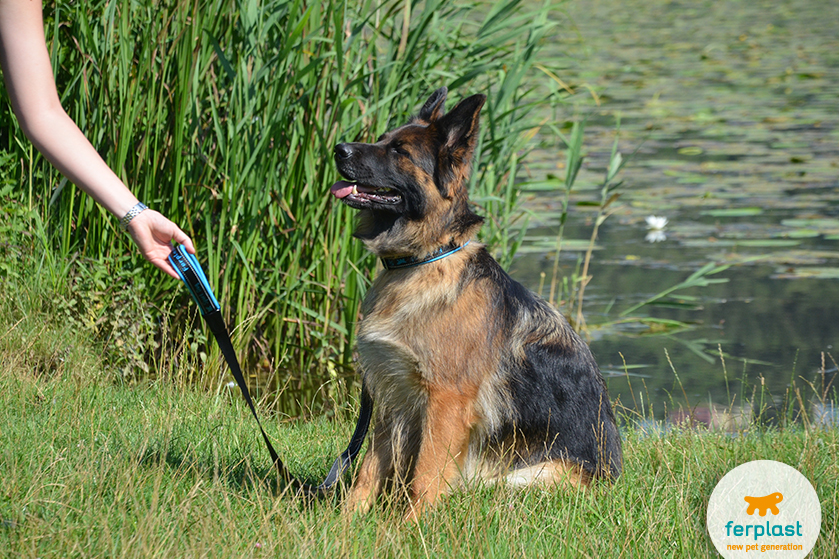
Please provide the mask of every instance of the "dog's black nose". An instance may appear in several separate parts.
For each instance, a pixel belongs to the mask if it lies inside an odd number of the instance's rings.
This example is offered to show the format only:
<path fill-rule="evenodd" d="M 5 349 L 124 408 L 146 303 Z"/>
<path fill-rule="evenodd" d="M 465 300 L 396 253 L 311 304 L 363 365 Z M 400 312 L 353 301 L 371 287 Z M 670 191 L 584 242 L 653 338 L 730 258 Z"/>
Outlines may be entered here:
<path fill-rule="evenodd" d="M 350 145 L 345 143 L 341 143 L 336 146 L 334 150 L 336 158 L 340 159 L 345 160 L 350 158 L 352 154 L 352 149 Z"/>

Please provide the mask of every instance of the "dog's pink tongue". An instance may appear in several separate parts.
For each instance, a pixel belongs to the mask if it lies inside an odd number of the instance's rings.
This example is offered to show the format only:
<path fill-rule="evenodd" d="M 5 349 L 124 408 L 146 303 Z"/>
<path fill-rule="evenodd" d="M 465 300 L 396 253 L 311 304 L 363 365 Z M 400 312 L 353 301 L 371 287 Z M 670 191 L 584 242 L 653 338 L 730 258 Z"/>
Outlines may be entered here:
<path fill-rule="evenodd" d="M 351 194 L 355 185 L 346 181 L 341 180 L 335 183 L 331 188 L 331 192 L 336 198 L 341 199 L 346 197 Z"/>

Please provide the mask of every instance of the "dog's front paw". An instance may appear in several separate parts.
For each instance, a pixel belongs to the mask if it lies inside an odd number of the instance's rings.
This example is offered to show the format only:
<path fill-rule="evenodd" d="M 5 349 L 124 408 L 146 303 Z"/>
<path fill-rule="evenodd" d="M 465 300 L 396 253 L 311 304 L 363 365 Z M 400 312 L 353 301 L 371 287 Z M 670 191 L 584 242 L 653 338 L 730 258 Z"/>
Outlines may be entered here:
<path fill-rule="evenodd" d="M 342 514 L 348 516 L 357 515 L 365 515 L 371 510 L 375 500 L 374 495 L 370 492 L 361 491 L 355 488 L 354 488 L 347 497 L 342 506 Z"/>

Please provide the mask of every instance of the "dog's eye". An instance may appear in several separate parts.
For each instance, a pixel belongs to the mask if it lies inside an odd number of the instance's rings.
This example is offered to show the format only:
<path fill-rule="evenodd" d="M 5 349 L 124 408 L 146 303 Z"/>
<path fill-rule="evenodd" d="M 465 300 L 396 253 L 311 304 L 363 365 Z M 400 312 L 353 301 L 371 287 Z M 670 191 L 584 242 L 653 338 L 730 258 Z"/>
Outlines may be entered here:
<path fill-rule="evenodd" d="M 392 152 L 400 155 L 407 156 L 409 155 L 409 152 L 403 148 L 401 144 L 394 144 L 390 146 L 390 148 Z"/>

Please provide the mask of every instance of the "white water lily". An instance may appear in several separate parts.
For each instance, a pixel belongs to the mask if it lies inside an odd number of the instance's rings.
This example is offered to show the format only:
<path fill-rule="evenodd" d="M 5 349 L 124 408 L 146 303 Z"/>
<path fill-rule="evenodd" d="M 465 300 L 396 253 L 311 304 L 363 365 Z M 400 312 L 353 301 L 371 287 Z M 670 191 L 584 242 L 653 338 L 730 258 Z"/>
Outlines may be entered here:
<path fill-rule="evenodd" d="M 645 218 L 646 222 L 649 229 L 656 231 L 662 231 L 666 226 L 668 222 L 668 218 L 661 216 L 656 216 L 652 215 Z"/>
<path fill-rule="evenodd" d="M 652 243 L 659 242 L 666 240 L 666 235 L 663 230 L 657 229 L 652 229 L 646 234 L 645 240 Z"/>
<path fill-rule="evenodd" d="M 645 240 L 652 243 L 659 242 L 666 240 L 666 236 L 664 229 L 668 222 L 668 218 L 661 216 L 656 216 L 652 215 L 645 218 L 646 223 L 649 230 L 645 238 Z"/>

